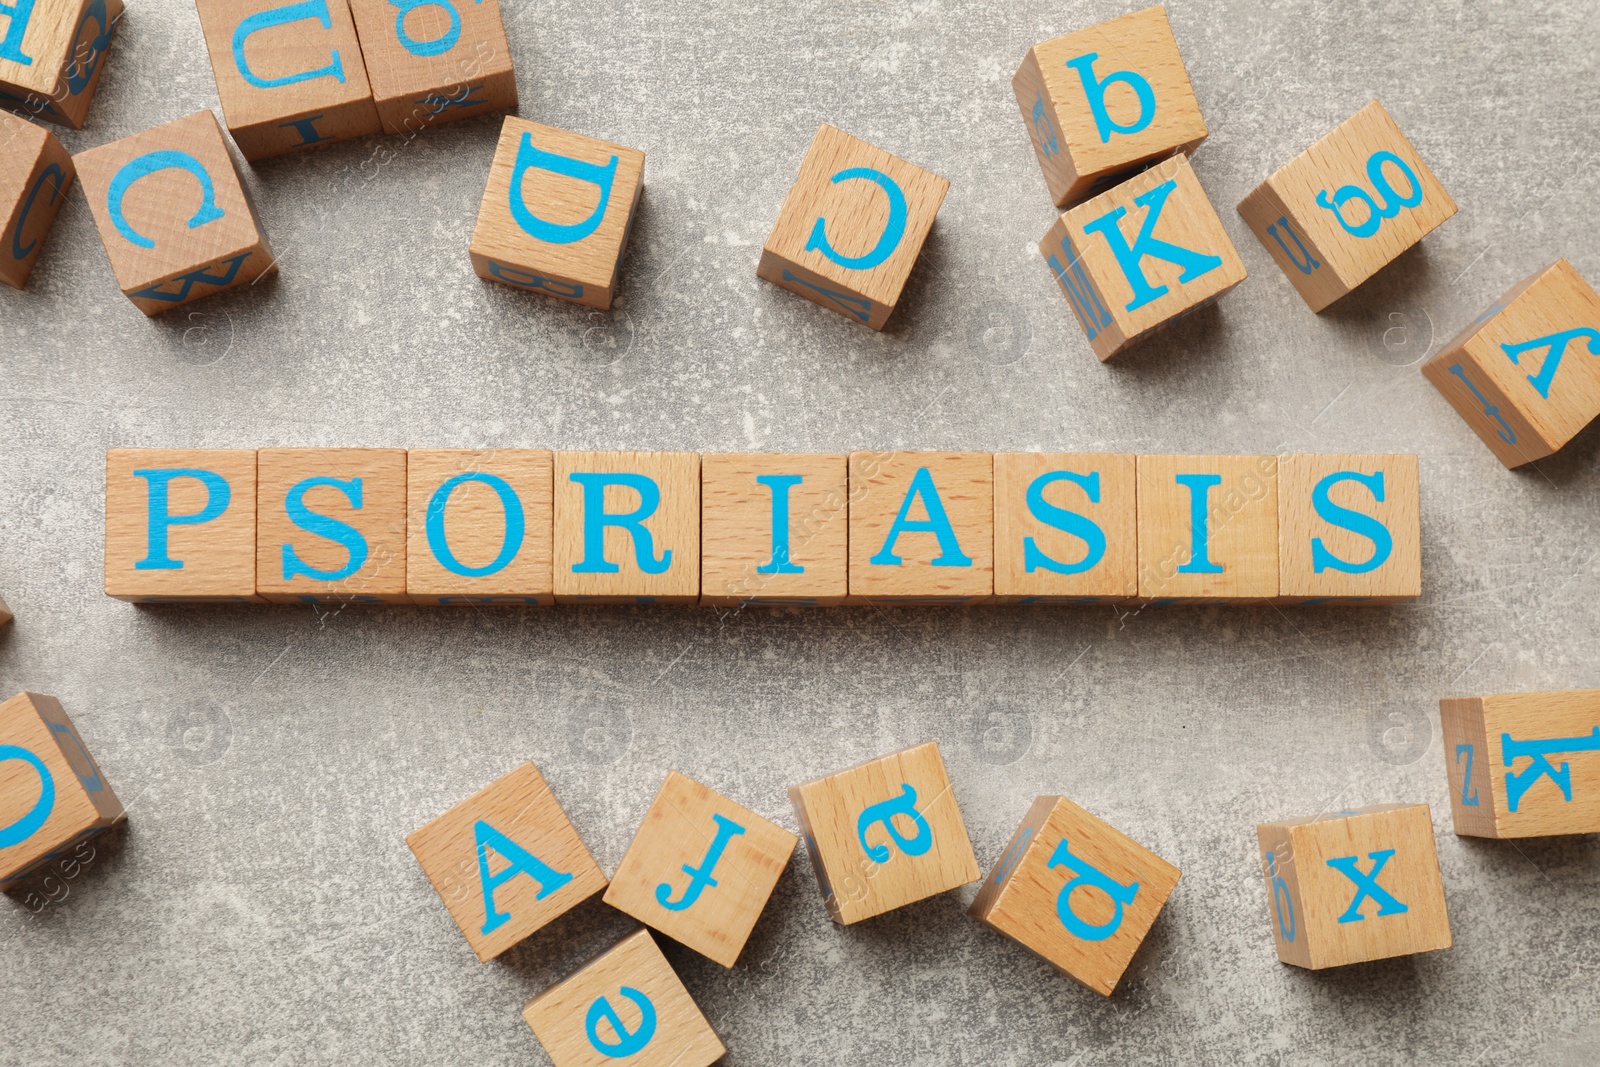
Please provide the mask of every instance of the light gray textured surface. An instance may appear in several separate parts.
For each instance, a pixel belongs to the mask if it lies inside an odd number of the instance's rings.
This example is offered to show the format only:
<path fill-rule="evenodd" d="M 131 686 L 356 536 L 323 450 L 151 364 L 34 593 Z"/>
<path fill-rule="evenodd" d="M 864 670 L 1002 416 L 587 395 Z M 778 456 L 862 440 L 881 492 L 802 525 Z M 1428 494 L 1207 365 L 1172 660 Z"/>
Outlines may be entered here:
<path fill-rule="evenodd" d="M 613 870 L 667 767 L 681 769 L 793 828 L 784 786 L 933 736 L 940 739 L 981 864 L 991 865 L 1034 794 L 1062 791 L 1182 868 L 1184 878 L 1116 997 L 1102 1001 L 962 914 L 973 886 L 847 930 L 828 922 L 802 851 L 732 973 L 668 944 L 669 956 L 740 1064 L 1595 1062 L 1600 846 L 1592 837 L 1494 844 L 1452 835 L 1435 702 L 1446 694 L 1600 685 L 1599 431 L 1531 470 L 1507 473 L 1417 373 L 1418 361 L 1515 281 L 1561 255 L 1600 282 L 1595 4 L 1172 3 L 1171 17 L 1212 136 L 1194 162 L 1252 276 L 1216 307 L 1104 367 L 1095 361 L 1033 247 L 1053 216 L 1008 85 L 1027 45 L 1125 11 L 1115 3 L 561 3 L 508 10 L 525 116 L 646 149 L 646 193 L 613 315 L 577 310 L 480 282 L 465 254 L 499 119 L 328 148 L 256 167 L 250 181 L 283 270 L 278 280 L 149 322 L 118 294 L 80 192 L 74 189 L 27 293 L 0 292 L 0 591 L 18 618 L 0 638 L 0 688 L 58 694 L 131 811 L 131 824 L 41 914 L 0 899 L 0 1063 L 545 1063 L 519 1014 L 523 1001 L 626 932 L 631 922 L 592 902 L 489 966 L 478 964 L 404 846 L 403 835 L 526 757 L 539 763 L 604 868 Z M 102 451 L 108 445 L 247 447 L 287 444 L 807 450 L 902 446 L 1195 452 L 1416 451 L 1422 455 L 1425 598 L 1394 609 L 1000 609 L 717 613 L 690 609 L 417 610 L 135 609 L 100 594 Z M 1276 963 L 1252 828 L 1262 820 L 1388 800 L 1432 803 L 1456 948 L 1318 975 Z M 1232 209 L 1255 183 L 1375 95 L 1387 105 L 1462 208 L 1438 233 L 1326 315 L 1311 315 Z M 881 337 L 754 278 L 756 255 L 816 125 L 828 120 L 951 179 L 952 189 L 899 312 Z M 217 103 L 192 4 L 151 0 L 130 7 L 77 151 Z"/>

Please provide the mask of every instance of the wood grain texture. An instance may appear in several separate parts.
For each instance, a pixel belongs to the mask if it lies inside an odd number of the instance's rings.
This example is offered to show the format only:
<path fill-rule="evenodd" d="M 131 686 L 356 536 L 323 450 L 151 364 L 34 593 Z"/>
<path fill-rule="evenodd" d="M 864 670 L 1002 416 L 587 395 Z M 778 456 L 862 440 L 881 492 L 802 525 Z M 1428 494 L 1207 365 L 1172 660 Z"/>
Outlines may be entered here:
<path fill-rule="evenodd" d="M 994 455 L 994 547 L 996 600 L 1003 603 L 1078 603 L 1115 602 L 1133 598 L 1138 594 L 1136 457 L 1128 454 L 998 453 Z M 1030 541 L 1055 566 L 1080 566 L 1089 560 L 1092 545 L 1072 529 L 1061 529 L 1062 520 L 1047 508 L 1067 510 L 1096 525 L 1104 539 L 1103 556 L 1089 568 L 1077 573 L 1060 573 L 1039 560 L 1030 571 L 1025 541 Z M 1037 484 L 1044 507 L 1037 512 L 1027 503 L 1031 487 Z M 1061 477 L 1065 473 L 1090 481 L 1098 500 L 1093 502 L 1084 483 Z"/>
<path fill-rule="evenodd" d="M 52 133 L 22 118 L 0 111 L 0 280 L 21 290 L 26 284 L 76 174 L 70 154 Z"/>
<path fill-rule="evenodd" d="M 641 452 L 556 452 L 554 490 L 554 587 L 558 603 L 698 603 L 700 593 L 700 457 L 699 453 Z M 649 547 L 636 539 L 630 528 L 615 522 L 604 523 L 602 537 L 603 551 L 598 559 L 590 559 L 586 544 L 586 493 L 592 492 L 607 517 L 634 516 L 650 537 Z M 660 501 L 647 513 L 641 491 L 623 484 L 603 484 L 599 490 L 586 490 L 574 474 L 642 476 L 654 485 Z M 600 566 L 616 568 L 610 574 L 583 569 Z M 648 559 L 646 566 L 661 568 L 658 573 L 648 573 L 640 559 Z M 587 521 L 599 523 L 598 512 Z"/>
<path fill-rule="evenodd" d="M 1156 600 L 1207 601 L 1274 598 L 1278 592 L 1278 458 L 1273 456 L 1196 456 L 1152 455 L 1138 457 L 1139 596 Z M 1198 533 L 1194 512 L 1196 498 L 1205 499 L 1206 558 L 1197 558 Z M 1177 481 L 1179 477 L 1217 478 L 1210 486 Z"/>
<path fill-rule="evenodd" d="M 387 0 L 349 0 L 384 132 L 402 134 L 499 110 L 515 110 L 518 100 L 512 57 L 498 0 L 439 0 L 401 10 Z"/>
<path fill-rule="evenodd" d="M 43 119 L 79 129 L 83 127 L 105 66 L 106 54 L 123 13 L 123 0 L 35 0 L 24 15 L 21 4 L 12 5 L 4 24 L 8 35 L 13 31 L 13 20 L 19 16 L 27 22 L 17 49 L 29 62 L 0 57 L 0 91 L 21 103 L 11 104 L 30 118 Z"/>
<path fill-rule="evenodd" d="M 701 461 L 702 497 L 701 604 L 727 606 L 758 602 L 827 606 L 842 603 L 848 592 L 848 457 L 844 454 L 704 454 Z M 783 501 L 788 521 L 786 531 L 773 531 L 774 493 Z M 800 477 L 798 484 L 774 487 L 756 480 L 763 477 Z M 775 542 L 787 538 L 787 558 L 775 560 Z M 775 565 L 804 568 L 802 573 L 774 573 Z"/>
<path fill-rule="evenodd" d="M 1383 604 L 1413 600 L 1421 594 L 1420 500 L 1418 461 L 1416 455 L 1328 455 L 1294 454 L 1279 458 L 1278 473 L 1280 603 L 1330 600 Z M 1323 479 L 1348 473 L 1370 478 L 1382 476 L 1380 502 L 1372 484 L 1342 477 L 1325 488 L 1329 505 L 1375 519 L 1391 537 L 1386 556 L 1371 570 L 1359 574 L 1343 571 L 1326 561 L 1318 574 L 1316 544 L 1346 566 L 1363 567 L 1377 559 L 1381 546 L 1374 538 L 1340 525 L 1318 515 L 1313 494 Z"/>
<path fill-rule="evenodd" d="M 965 603 L 987 601 L 993 594 L 993 458 L 991 453 L 925 452 L 860 452 L 850 453 L 849 570 L 850 599 L 854 602 L 890 601 L 936 603 Z M 904 523 L 926 524 L 934 521 L 929 509 L 934 504 L 941 506 L 956 543 L 943 545 L 939 534 L 913 528 L 895 531 L 897 519 L 904 507 Z M 933 496 L 916 483 L 920 476 L 931 480 Z"/>
<path fill-rule="evenodd" d="M 554 603 L 552 569 L 553 539 L 553 454 L 546 450 L 522 449 L 459 450 L 412 450 L 407 452 L 407 594 L 412 603 L 435 605 L 546 605 Z M 428 533 L 429 511 L 439 502 L 445 551 L 457 567 L 473 571 L 493 567 L 508 550 L 513 553 L 494 573 L 476 575 L 453 572 L 433 550 Z M 508 507 L 501 497 L 501 487 L 484 479 L 498 479 L 512 495 L 522 530 L 515 548 L 508 548 Z M 446 484 L 458 480 L 443 497 L 439 496 Z"/>

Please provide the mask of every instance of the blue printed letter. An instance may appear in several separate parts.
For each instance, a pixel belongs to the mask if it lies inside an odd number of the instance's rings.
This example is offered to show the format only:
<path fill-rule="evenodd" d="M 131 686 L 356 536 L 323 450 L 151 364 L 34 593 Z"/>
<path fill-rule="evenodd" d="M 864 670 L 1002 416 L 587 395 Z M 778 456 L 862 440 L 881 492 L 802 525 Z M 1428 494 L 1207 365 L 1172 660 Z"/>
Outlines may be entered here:
<path fill-rule="evenodd" d="M 663 882 L 657 886 L 655 895 L 659 904 L 668 910 L 681 911 L 688 909 L 696 902 L 705 888 L 714 887 L 718 884 L 712 874 L 732 837 L 746 833 L 744 827 L 720 814 L 713 813 L 712 818 L 717 827 L 717 832 L 698 868 L 686 865 L 682 867 L 683 872 L 690 875 L 690 881 L 677 901 L 671 900 L 671 885 Z"/>
<path fill-rule="evenodd" d="M 627 532 L 633 540 L 636 564 L 644 574 L 662 574 L 670 567 L 673 553 L 669 548 L 656 557 L 651 531 L 644 526 L 644 521 L 654 514 L 660 503 L 660 491 L 656 482 L 647 476 L 629 473 L 571 473 L 570 480 L 583 486 L 583 532 L 584 558 L 570 568 L 573 573 L 611 574 L 619 572 L 619 566 L 605 559 L 605 527 L 614 526 Z M 640 504 L 634 511 L 622 514 L 610 514 L 605 511 L 605 488 L 612 485 L 630 488 L 639 494 Z"/>
<path fill-rule="evenodd" d="M 1392 554 L 1393 540 L 1386 527 L 1373 517 L 1334 504 L 1330 498 L 1331 487 L 1343 481 L 1352 481 L 1367 487 L 1377 503 L 1383 503 L 1385 498 L 1384 477 L 1382 471 L 1367 475 L 1346 471 L 1331 474 L 1321 479 L 1312 490 L 1312 503 L 1317 516 L 1327 523 L 1350 531 L 1373 542 L 1373 552 L 1365 562 L 1353 563 L 1340 559 L 1327 549 L 1320 537 L 1311 539 L 1313 571 L 1319 574 L 1330 568 L 1339 572 L 1355 574 L 1367 573 L 1382 565 Z"/>
<path fill-rule="evenodd" d="M 495 890 L 519 874 L 525 874 L 534 879 L 540 888 L 534 899 L 543 900 L 572 881 L 572 873 L 558 872 L 484 821 L 478 820 L 474 825 L 479 871 L 486 916 L 481 932 L 487 935 L 508 921 L 511 916 L 498 910 L 494 898 Z M 498 874 L 490 874 L 488 852 L 490 847 L 509 862 Z"/>
<path fill-rule="evenodd" d="M 28 812 L 11 824 L 0 827 L 0 849 L 8 848 L 24 842 L 40 829 L 48 819 L 53 809 L 55 794 L 53 777 L 45 763 L 31 751 L 14 745 L 0 745 L 0 763 L 12 760 L 19 760 L 29 764 L 39 776 L 41 785 L 39 798 Z"/>
<path fill-rule="evenodd" d="M 520 227 L 533 238 L 552 244 L 570 244 L 580 241 L 594 233 L 604 219 L 619 161 L 614 154 L 604 167 L 587 162 L 543 151 L 534 145 L 529 133 L 523 132 L 511 176 L 509 192 L 509 209 Z M 590 216 L 581 222 L 566 224 L 551 223 L 535 215 L 526 204 L 522 190 L 524 176 L 530 168 L 537 168 L 594 185 L 598 190 L 598 202 Z"/>
<path fill-rule="evenodd" d="M 928 468 L 922 466 L 916 472 L 889 533 L 881 549 L 870 558 L 870 564 L 884 566 L 900 566 L 903 561 L 894 551 L 899 536 L 905 532 L 932 533 L 937 537 L 941 555 L 932 560 L 930 565 L 937 567 L 971 567 L 973 560 L 962 552 L 960 545 Z M 927 520 L 909 520 L 907 516 L 914 500 L 920 497 L 928 516 Z"/>
<path fill-rule="evenodd" d="M 281 544 L 282 576 L 286 581 L 300 575 L 321 581 L 340 581 L 356 573 L 367 560 L 368 544 L 360 531 L 342 521 L 311 512 L 304 502 L 304 497 L 310 489 L 323 486 L 339 490 L 354 509 L 359 510 L 363 507 L 362 478 L 343 481 L 322 475 L 302 480 L 290 489 L 286 497 L 286 511 L 289 519 L 299 528 L 342 545 L 350 553 L 345 566 L 332 570 L 318 570 L 303 562 L 289 543 Z"/>
<path fill-rule="evenodd" d="M 641 1019 L 637 1029 L 630 1031 L 624 1025 L 620 1017 L 604 995 L 591 1003 L 586 1013 L 585 1031 L 590 1044 L 605 1057 L 618 1059 L 627 1058 L 643 1050 L 653 1037 L 657 1026 L 657 1012 L 647 995 L 634 988 L 624 986 L 619 989 L 621 995 L 633 1003 L 641 1012 Z M 615 1035 L 615 1041 L 603 1039 L 598 1028 L 601 1021 L 607 1022 Z"/>
<path fill-rule="evenodd" d="M 855 167 L 840 171 L 831 178 L 834 184 L 851 179 L 861 179 L 876 183 L 886 194 L 889 204 L 889 215 L 883 231 L 874 247 L 863 255 L 852 257 L 842 255 L 833 249 L 826 236 L 826 220 L 820 217 L 816 220 L 804 250 L 818 250 L 829 260 L 845 268 L 862 270 L 874 268 L 885 261 L 896 249 L 905 232 L 907 217 L 907 201 L 899 185 L 886 174 L 871 168 Z"/>
<path fill-rule="evenodd" d="M 1104 79 L 1098 79 L 1093 70 L 1093 64 L 1099 54 L 1091 52 L 1067 61 L 1065 65 L 1073 69 L 1079 76 L 1103 144 L 1109 141 L 1112 134 L 1136 134 L 1149 126 L 1156 112 L 1156 98 L 1150 83 L 1140 74 L 1130 71 L 1117 71 L 1107 75 Z M 1110 118 L 1105 105 L 1105 88 L 1114 82 L 1120 82 L 1132 89 L 1139 101 L 1139 117 L 1131 124 L 1119 124 Z"/>
<path fill-rule="evenodd" d="M 1049 868 L 1065 867 L 1075 875 L 1058 891 L 1056 906 L 1058 919 L 1069 932 L 1082 940 L 1099 941 L 1110 938 L 1122 923 L 1124 906 L 1132 904 L 1140 887 L 1138 883 L 1123 885 L 1082 859 L 1071 854 L 1067 838 L 1063 838 L 1056 847 L 1048 863 Z M 1100 924 L 1087 923 L 1073 911 L 1070 898 L 1073 890 L 1080 887 L 1097 888 L 1110 897 L 1115 907 L 1111 918 Z"/>
<path fill-rule="evenodd" d="M 1177 282 L 1186 284 L 1223 265 L 1223 260 L 1217 256 L 1204 254 L 1154 238 L 1153 232 L 1165 203 L 1176 187 L 1175 178 L 1135 197 L 1135 203 L 1148 209 L 1135 241 L 1130 247 L 1119 227 L 1120 220 L 1126 215 L 1126 209 L 1119 206 L 1083 226 L 1084 233 L 1099 233 L 1105 239 L 1133 291 L 1133 300 L 1126 305 L 1126 310 L 1133 311 L 1168 293 L 1167 285 L 1152 287 L 1143 273 L 1142 262 L 1145 257 L 1152 256 L 1183 268 Z"/>
<path fill-rule="evenodd" d="M 886 863 L 891 856 L 887 844 L 872 845 L 867 842 L 867 830 L 874 824 L 881 823 L 894 843 L 908 856 L 920 856 L 932 848 L 933 840 L 931 828 L 916 807 L 917 797 L 915 789 L 907 783 L 902 783 L 902 796 L 872 805 L 863 810 L 857 820 L 858 839 L 867 856 L 876 863 Z M 896 814 L 911 819 L 916 834 L 910 838 L 903 837 L 892 820 Z"/>
<path fill-rule="evenodd" d="M 1099 471 L 1084 475 L 1066 471 L 1056 471 L 1039 476 L 1027 487 L 1026 502 L 1030 513 L 1041 522 L 1083 540 L 1087 547 L 1085 557 L 1078 563 L 1064 563 L 1054 560 L 1038 548 L 1034 538 L 1028 536 L 1023 540 L 1025 571 L 1030 574 L 1040 567 L 1058 574 L 1076 574 L 1090 570 L 1100 562 L 1106 552 L 1107 544 L 1103 530 L 1093 521 L 1075 512 L 1050 504 L 1044 497 L 1044 488 L 1058 481 L 1070 481 L 1083 489 L 1089 501 L 1098 504 L 1101 500 Z"/>
<path fill-rule="evenodd" d="M 342 84 L 346 80 L 339 51 L 331 50 L 329 66 L 287 75 L 263 77 L 254 73 L 245 56 L 245 47 L 249 37 L 258 31 L 314 18 L 325 29 L 331 29 L 331 16 L 325 0 L 304 0 L 302 2 L 258 12 L 239 21 L 232 37 L 232 53 L 237 69 L 246 82 L 259 89 L 278 88 L 324 77 L 332 77 Z M 297 36 L 304 31 L 295 31 Z"/>
<path fill-rule="evenodd" d="M 170 526 L 200 524 L 217 519 L 225 512 L 231 501 L 231 489 L 228 482 L 215 472 L 200 469 L 175 468 L 134 470 L 131 475 L 148 481 L 147 520 L 147 555 L 133 565 L 136 570 L 154 570 L 183 569 L 183 561 L 170 559 L 168 552 Z M 169 483 L 179 477 L 193 478 L 201 482 L 207 490 L 206 504 L 197 512 L 183 515 L 173 515 L 168 512 Z"/>
<path fill-rule="evenodd" d="M 1381 917 L 1405 913 L 1410 909 L 1377 883 L 1377 878 L 1384 866 L 1396 854 L 1394 848 L 1368 853 L 1372 863 L 1370 871 L 1363 873 L 1359 868 L 1359 856 L 1351 856 L 1328 859 L 1327 864 L 1346 876 L 1357 886 L 1357 891 L 1349 906 L 1337 921 L 1341 924 L 1362 921 L 1365 917 L 1360 912 L 1360 905 L 1368 896 L 1379 906 L 1375 916 Z"/>
<path fill-rule="evenodd" d="M 789 490 L 803 481 L 802 475 L 758 475 L 755 480 L 760 484 L 767 486 L 771 495 L 771 557 L 769 562 L 756 568 L 758 574 L 804 574 L 805 566 L 792 563 L 790 559 L 790 547 Z"/>
<path fill-rule="evenodd" d="M 1221 484 L 1221 475 L 1209 474 L 1183 474 L 1175 476 L 1175 480 L 1190 491 L 1191 533 L 1190 562 L 1177 566 L 1176 571 L 1183 574 L 1222 574 L 1225 568 L 1212 562 L 1209 558 L 1209 522 L 1208 501 L 1210 489 Z"/>
<path fill-rule="evenodd" d="M 138 179 L 165 169 L 183 169 L 193 174 L 200 183 L 202 198 L 201 204 L 187 224 L 192 229 L 224 217 L 225 212 L 216 205 L 212 179 L 202 164 L 190 154 L 176 150 L 158 150 L 141 155 L 126 163 L 112 178 L 108 192 L 107 209 L 114 226 L 125 239 L 139 247 L 149 249 L 154 247 L 154 241 L 135 231 L 124 216 L 122 204 L 126 192 Z"/>
<path fill-rule="evenodd" d="M 502 570 L 515 558 L 520 549 L 525 533 L 524 512 L 518 495 L 503 478 L 484 472 L 466 472 L 452 477 L 443 483 L 431 498 L 426 515 L 425 526 L 428 545 L 438 562 L 452 573 L 474 578 L 487 576 Z M 449 546 L 444 524 L 444 515 L 451 493 L 460 485 L 471 480 L 491 487 L 499 497 L 505 516 L 505 529 L 499 553 L 490 563 L 476 567 L 464 565 L 456 558 Z"/>

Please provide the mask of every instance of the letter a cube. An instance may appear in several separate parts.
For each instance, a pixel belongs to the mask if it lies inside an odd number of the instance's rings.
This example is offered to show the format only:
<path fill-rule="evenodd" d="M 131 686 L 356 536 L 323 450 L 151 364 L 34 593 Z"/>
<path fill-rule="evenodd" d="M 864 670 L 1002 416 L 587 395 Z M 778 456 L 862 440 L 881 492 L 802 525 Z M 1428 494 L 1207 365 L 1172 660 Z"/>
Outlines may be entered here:
<path fill-rule="evenodd" d="M 554 592 L 558 603 L 627 603 L 694 604 L 700 593 L 700 453 L 556 452 L 554 482 Z"/>
<path fill-rule="evenodd" d="M 385 133 L 413 133 L 425 127 L 517 107 L 517 94 L 513 65 L 498 0 L 350 0 L 378 111 Z"/>
<path fill-rule="evenodd" d="M 407 594 L 412 603 L 432 605 L 545 605 L 554 603 L 552 576 L 552 452 L 532 449 L 464 450 L 412 450 L 407 453 Z"/>
<path fill-rule="evenodd" d="M 1239 213 L 1311 309 L 1318 312 L 1343 297 L 1456 213 L 1455 203 L 1384 108 L 1374 100 L 1268 178 L 1238 205 Z"/>
<path fill-rule="evenodd" d="M 1422 371 L 1507 468 L 1513 468 L 1555 453 L 1600 415 L 1600 297 L 1564 258 L 1522 281 L 1425 364 Z"/>
<path fill-rule="evenodd" d="M 53 133 L 0 110 L 0 279 L 18 289 L 24 288 L 76 173 L 71 156 Z"/>
<path fill-rule="evenodd" d="M 993 544 L 994 529 L 993 456 L 988 453 L 897 452 L 857 452 L 850 454 L 849 569 L 851 603 L 889 602 L 939 604 L 982 602 L 991 599 L 994 587 Z"/>
<path fill-rule="evenodd" d="M 503 125 L 469 248 L 473 268 L 480 277 L 517 289 L 542 293 L 595 308 L 610 309 L 616 293 L 621 261 L 643 189 L 644 152 L 508 116 Z"/>
<path fill-rule="evenodd" d="M 1394 603 L 1417 598 L 1421 591 L 1420 508 L 1417 456 L 1413 455 L 1327 455 L 1295 454 L 1279 458 L 1278 469 L 1279 544 L 1279 603 L 1356 602 L 1372 604 Z"/>
<path fill-rule="evenodd" d="M 1257 830 L 1279 960 L 1296 966 L 1318 969 L 1448 948 L 1452 942 L 1428 805 L 1381 806 L 1258 825 Z"/>
<path fill-rule="evenodd" d="M 126 814 L 57 698 L 25 691 L 0 704 L 0 891 L 8 888 L 76 843 L 124 820 Z"/>
<path fill-rule="evenodd" d="M 604 888 L 608 883 L 540 773 L 531 762 L 526 762 L 407 836 L 406 842 L 480 961 L 491 960 Z"/>
<path fill-rule="evenodd" d="M 875 330 L 882 330 L 894 309 L 949 188 L 948 181 L 825 123 L 814 137 L 762 252 L 757 271 L 758 276 Z"/>
<path fill-rule="evenodd" d="M 0 6 L 0 105 L 14 108 L 28 115 L 81 129 L 95 93 L 111 39 L 123 13 L 123 0 L 13 0 Z"/>
<path fill-rule="evenodd" d="M 73 159 L 119 287 L 141 312 L 151 316 L 228 288 L 250 284 L 276 269 L 276 260 L 260 228 L 224 136 L 211 111 L 201 112 L 81 153 Z"/>
<path fill-rule="evenodd" d="M 830 917 L 847 926 L 977 880 L 981 875 L 936 742 L 928 742 L 792 788 L 789 792 Z"/>

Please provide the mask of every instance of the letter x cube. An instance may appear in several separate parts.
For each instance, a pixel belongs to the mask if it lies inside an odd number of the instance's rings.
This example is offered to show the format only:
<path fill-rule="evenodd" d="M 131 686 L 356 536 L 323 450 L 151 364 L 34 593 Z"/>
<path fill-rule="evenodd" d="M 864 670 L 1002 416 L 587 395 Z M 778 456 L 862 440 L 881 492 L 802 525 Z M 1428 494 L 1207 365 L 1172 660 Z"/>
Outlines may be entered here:
<path fill-rule="evenodd" d="M 123 0 L 11 0 L 0 7 L 0 106 L 10 107 L 32 118 L 39 118 L 81 129 L 96 91 L 111 39 L 123 13 Z"/>

